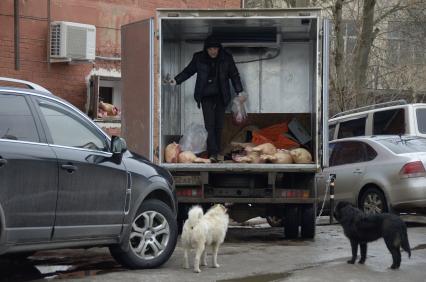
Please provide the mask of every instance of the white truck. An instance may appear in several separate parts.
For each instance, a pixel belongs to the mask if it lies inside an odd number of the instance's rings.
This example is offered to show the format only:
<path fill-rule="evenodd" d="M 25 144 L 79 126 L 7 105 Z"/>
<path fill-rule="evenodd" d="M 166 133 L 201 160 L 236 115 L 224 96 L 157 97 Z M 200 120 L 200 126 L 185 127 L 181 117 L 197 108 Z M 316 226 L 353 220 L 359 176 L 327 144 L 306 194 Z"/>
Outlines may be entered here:
<path fill-rule="evenodd" d="M 206 206 L 212 203 L 227 203 L 231 218 L 240 223 L 257 216 L 266 217 L 271 224 L 283 224 L 286 238 L 314 238 L 317 201 L 315 175 L 328 161 L 328 78 L 329 22 L 323 17 L 321 9 L 310 8 L 306 9 L 213 9 L 202 10 L 188 9 L 182 10 L 158 9 L 156 17 L 122 26 L 122 134 L 132 150 L 168 169 L 174 176 L 179 206 L 178 221 L 181 225 L 191 205 L 198 204 Z M 295 120 L 306 130 L 309 137 L 305 145 L 312 155 L 313 162 L 305 164 L 236 163 L 226 162 L 203 164 L 166 163 L 164 159 L 165 148 L 171 141 L 178 141 L 190 124 L 197 123 L 203 124 L 202 114 L 193 98 L 195 75 L 180 86 L 172 86 L 163 82 L 179 73 L 190 61 L 194 52 L 202 50 L 204 40 L 210 33 L 221 39 L 225 48 L 232 54 L 237 65 L 248 100 L 247 108 L 250 123 L 259 127 L 265 127 L 285 121 Z M 225 146 L 241 128 L 231 123 L 232 114 L 226 113 L 223 141 Z"/>

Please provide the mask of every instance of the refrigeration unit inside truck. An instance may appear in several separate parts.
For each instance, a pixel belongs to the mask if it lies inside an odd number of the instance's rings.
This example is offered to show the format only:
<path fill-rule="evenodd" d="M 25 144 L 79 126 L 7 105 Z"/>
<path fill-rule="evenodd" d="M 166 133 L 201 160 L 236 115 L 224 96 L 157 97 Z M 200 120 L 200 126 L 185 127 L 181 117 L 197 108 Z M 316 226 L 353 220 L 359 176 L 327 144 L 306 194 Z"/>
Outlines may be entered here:
<path fill-rule="evenodd" d="M 293 238 L 298 236 L 312 238 L 315 233 L 316 199 L 315 173 L 327 164 L 328 113 L 328 21 L 322 18 L 320 9 L 277 9 L 199 10 L 177 10 L 159 9 L 156 18 L 129 24 L 122 27 L 123 134 L 131 148 L 170 170 L 174 176 L 179 203 L 179 223 L 183 221 L 190 206 L 197 203 L 207 207 L 210 203 L 225 203 L 229 208 L 229 214 L 235 220 L 241 222 L 257 216 L 266 217 L 272 225 L 283 225 L 286 237 Z M 197 124 L 204 126 L 202 113 L 194 99 L 195 75 L 180 85 L 170 85 L 168 81 L 183 70 L 191 60 L 195 52 L 202 50 L 204 41 L 209 34 L 215 36 L 233 57 L 239 71 L 245 94 L 249 97 L 246 103 L 248 118 L 244 124 L 234 124 L 230 105 L 226 111 L 221 148 L 225 159 L 217 163 L 170 163 L 165 160 L 165 147 L 174 142 L 178 143 L 189 127 Z M 244 143 L 259 142 L 259 133 L 277 129 L 282 130 L 280 137 L 292 141 L 309 152 L 311 161 L 283 163 L 265 161 L 240 163 L 235 161 L 235 142 Z"/>

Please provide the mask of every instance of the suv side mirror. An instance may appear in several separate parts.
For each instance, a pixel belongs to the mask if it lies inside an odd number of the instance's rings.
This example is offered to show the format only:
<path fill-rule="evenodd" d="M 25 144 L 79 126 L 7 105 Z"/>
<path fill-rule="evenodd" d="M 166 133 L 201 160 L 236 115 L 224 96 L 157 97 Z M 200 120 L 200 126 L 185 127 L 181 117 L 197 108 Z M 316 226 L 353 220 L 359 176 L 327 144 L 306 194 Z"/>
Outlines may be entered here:
<path fill-rule="evenodd" d="M 127 145 L 124 139 L 120 137 L 116 136 L 112 136 L 111 143 L 111 151 L 113 155 L 112 156 L 113 160 L 117 163 L 121 163 L 123 153 L 127 151 Z"/>

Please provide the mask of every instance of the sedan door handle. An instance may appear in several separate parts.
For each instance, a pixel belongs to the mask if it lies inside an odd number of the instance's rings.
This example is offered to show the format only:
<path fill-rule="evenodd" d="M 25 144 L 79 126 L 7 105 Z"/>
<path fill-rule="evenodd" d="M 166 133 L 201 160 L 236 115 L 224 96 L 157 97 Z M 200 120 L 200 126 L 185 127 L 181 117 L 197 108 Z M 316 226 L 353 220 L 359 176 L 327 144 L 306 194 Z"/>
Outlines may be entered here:
<path fill-rule="evenodd" d="M 65 170 L 70 173 L 72 173 L 78 169 L 77 166 L 75 166 L 71 164 L 65 164 L 61 165 L 61 168 Z"/>
<path fill-rule="evenodd" d="M 355 174 L 361 174 L 364 172 L 360 169 L 356 169 L 356 170 L 352 172 Z"/>
<path fill-rule="evenodd" d="M 2 158 L 0 158 L 0 167 L 2 167 L 7 164 L 7 160 Z"/>

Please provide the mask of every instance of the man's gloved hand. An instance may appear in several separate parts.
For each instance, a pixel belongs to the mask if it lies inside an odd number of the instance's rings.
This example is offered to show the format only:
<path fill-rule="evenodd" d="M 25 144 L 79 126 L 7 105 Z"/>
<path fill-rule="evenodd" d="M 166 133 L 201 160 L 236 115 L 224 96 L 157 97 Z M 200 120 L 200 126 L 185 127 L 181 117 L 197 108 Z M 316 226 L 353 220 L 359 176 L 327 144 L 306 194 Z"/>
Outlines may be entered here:
<path fill-rule="evenodd" d="M 173 78 L 169 80 L 169 84 L 172 86 L 175 86 L 177 84 L 175 78 L 174 80 Z"/>

